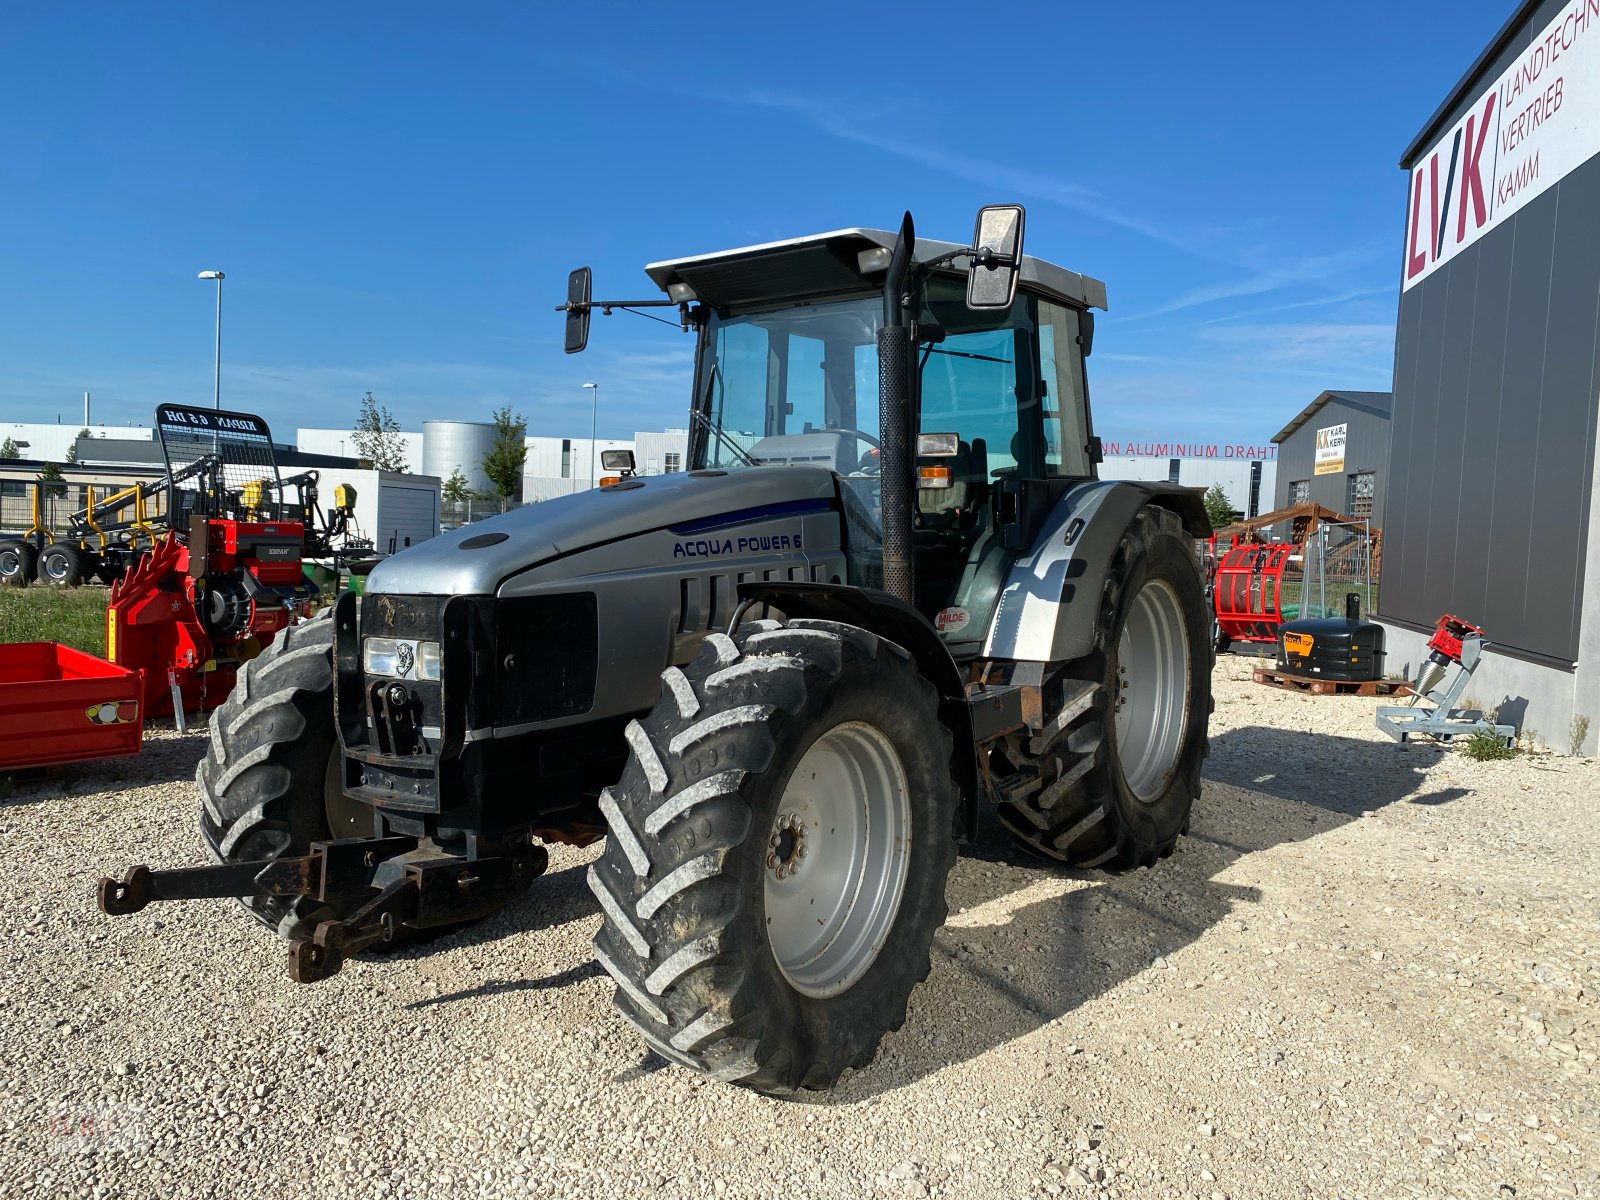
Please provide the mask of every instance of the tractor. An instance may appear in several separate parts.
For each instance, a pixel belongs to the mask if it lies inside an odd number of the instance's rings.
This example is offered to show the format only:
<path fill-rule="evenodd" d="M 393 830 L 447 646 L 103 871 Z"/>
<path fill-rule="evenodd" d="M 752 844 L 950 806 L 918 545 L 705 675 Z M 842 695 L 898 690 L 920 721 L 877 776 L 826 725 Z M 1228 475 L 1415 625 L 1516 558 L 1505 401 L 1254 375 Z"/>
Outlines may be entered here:
<path fill-rule="evenodd" d="M 928 970 L 959 840 L 973 836 L 986 804 L 1023 849 L 1058 864 L 1114 871 L 1148 867 L 1174 850 L 1198 794 L 1210 712 L 1211 625 L 1194 543 L 1211 532 L 1198 494 L 1169 484 L 1099 481 L 1085 370 L 1104 284 L 1024 254 L 1021 207 L 983 208 L 970 246 L 917 239 L 909 213 L 896 233 L 856 228 L 649 265 L 665 299 L 594 301 L 586 267 L 569 278 L 565 349 L 584 349 L 593 311 L 670 306 L 696 342 L 688 471 L 617 480 L 465 526 L 388 558 L 325 619 L 293 624 L 242 671 L 197 769 L 201 831 L 217 863 L 100 880 L 101 909 L 122 915 L 158 900 L 234 896 L 289 941 L 289 972 L 302 983 L 327 977 L 360 949 L 484 915 L 523 896 L 549 861 L 543 843 L 606 844 L 586 874 L 602 915 L 593 955 L 615 984 L 615 1006 L 659 1055 L 720 1080 L 775 1094 L 831 1087 L 847 1069 L 868 1065 Z"/>

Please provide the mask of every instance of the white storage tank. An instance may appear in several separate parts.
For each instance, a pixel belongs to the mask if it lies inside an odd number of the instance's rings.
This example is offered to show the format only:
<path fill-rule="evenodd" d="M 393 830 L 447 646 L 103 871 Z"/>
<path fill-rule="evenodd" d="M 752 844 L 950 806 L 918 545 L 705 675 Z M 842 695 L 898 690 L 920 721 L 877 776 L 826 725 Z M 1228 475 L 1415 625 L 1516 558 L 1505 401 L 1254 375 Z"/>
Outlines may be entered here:
<path fill-rule="evenodd" d="M 482 469 L 483 459 L 494 443 L 495 429 L 494 424 L 447 420 L 429 420 L 423 422 L 423 474 L 448 481 L 458 467 L 473 490 L 492 492 L 493 486 Z"/>

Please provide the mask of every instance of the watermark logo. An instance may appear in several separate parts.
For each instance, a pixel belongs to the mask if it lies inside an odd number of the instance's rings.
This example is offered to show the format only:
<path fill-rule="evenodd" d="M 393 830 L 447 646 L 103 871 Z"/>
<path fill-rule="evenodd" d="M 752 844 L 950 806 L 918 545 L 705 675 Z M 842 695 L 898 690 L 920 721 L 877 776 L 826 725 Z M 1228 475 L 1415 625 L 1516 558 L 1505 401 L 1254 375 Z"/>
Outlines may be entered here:
<path fill-rule="evenodd" d="M 151 1145 L 147 1120 L 140 1106 L 125 1104 L 103 1104 L 76 1109 L 61 1109 L 47 1118 L 45 1130 L 48 1151 L 54 1154 L 69 1155 L 123 1151 L 143 1151 Z"/>

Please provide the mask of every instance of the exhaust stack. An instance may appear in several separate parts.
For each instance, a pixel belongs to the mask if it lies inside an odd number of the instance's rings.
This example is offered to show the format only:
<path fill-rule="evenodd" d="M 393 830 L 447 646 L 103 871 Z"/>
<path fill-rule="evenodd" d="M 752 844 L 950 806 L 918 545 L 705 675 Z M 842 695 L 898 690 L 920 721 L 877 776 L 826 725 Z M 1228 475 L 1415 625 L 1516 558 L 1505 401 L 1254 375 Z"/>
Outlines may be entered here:
<path fill-rule="evenodd" d="M 883 589 L 909 604 L 913 601 L 913 505 L 911 437 L 912 381 L 911 333 L 906 319 L 906 287 L 915 240 L 912 214 L 905 212 L 884 285 L 884 323 L 876 335 L 879 372 L 879 418 L 883 540 Z"/>

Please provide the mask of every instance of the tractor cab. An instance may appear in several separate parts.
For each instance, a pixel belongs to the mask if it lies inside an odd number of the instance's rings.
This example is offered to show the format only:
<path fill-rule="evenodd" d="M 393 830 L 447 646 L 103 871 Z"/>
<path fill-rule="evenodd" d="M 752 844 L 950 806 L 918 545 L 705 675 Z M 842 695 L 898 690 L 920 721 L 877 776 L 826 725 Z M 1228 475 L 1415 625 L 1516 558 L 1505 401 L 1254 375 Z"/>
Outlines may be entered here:
<path fill-rule="evenodd" d="M 958 657 L 978 649 L 1009 564 L 1033 542 L 1042 518 L 1071 482 L 1094 478 L 1097 459 L 1083 364 L 1093 335 L 1091 308 L 1106 306 L 1103 283 L 1024 255 L 1014 293 L 993 307 L 969 305 L 967 267 L 955 244 L 916 239 L 908 278 L 915 359 L 912 393 L 914 603 Z M 879 230 L 851 229 L 649 265 L 646 273 L 676 301 L 691 302 L 699 334 L 690 453 L 693 469 L 723 470 L 821 464 L 837 475 L 849 529 L 849 584 L 883 588 L 883 430 L 880 426 L 878 334 L 885 326 L 884 283 L 897 235 Z"/>

